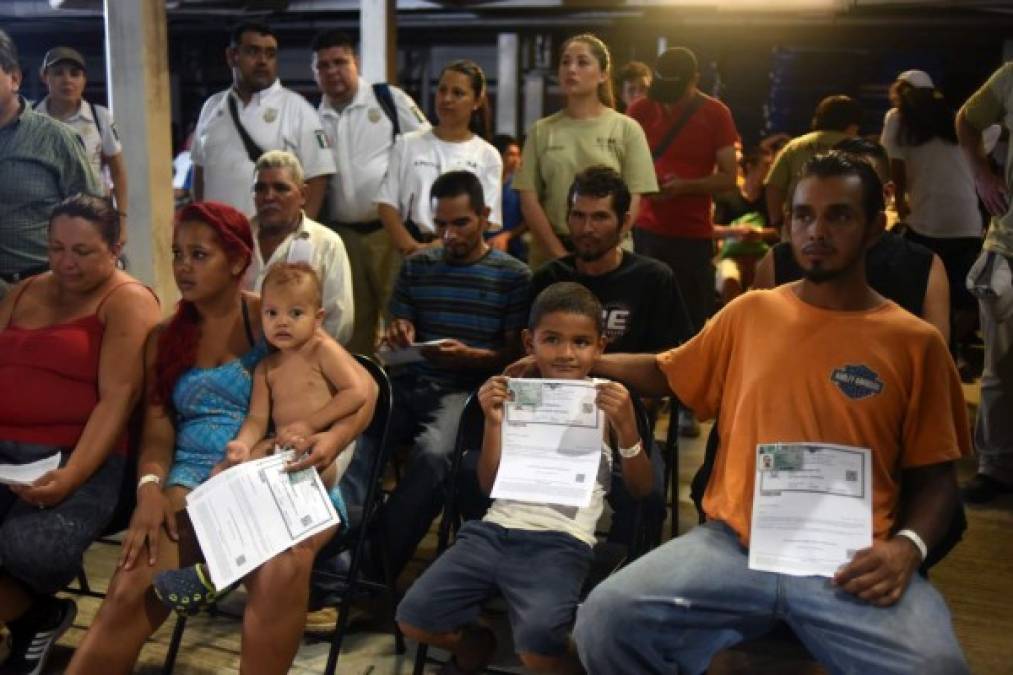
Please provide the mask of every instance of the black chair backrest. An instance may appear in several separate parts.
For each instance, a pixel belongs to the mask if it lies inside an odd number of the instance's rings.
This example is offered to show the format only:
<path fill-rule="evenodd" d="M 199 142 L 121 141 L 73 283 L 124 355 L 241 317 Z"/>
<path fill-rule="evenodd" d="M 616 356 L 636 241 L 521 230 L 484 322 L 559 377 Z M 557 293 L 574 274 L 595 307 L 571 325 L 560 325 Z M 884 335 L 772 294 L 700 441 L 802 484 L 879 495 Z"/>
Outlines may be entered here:
<path fill-rule="evenodd" d="M 388 446 L 389 425 L 393 407 L 392 388 L 389 378 L 383 368 L 371 358 L 360 354 L 353 354 L 354 359 L 372 376 L 378 387 L 378 394 L 374 414 L 367 428 L 363 431 L 362 436 L 369 438 L 375 448 L 374 459 L 370 472 L 369 485 L 364 503 L 363 523 L 368 523 L 372 510 L 377 507 L 379 501 L 376 497 L 379 491 L 382 472 L 387 462 L 390 450 Z"/>

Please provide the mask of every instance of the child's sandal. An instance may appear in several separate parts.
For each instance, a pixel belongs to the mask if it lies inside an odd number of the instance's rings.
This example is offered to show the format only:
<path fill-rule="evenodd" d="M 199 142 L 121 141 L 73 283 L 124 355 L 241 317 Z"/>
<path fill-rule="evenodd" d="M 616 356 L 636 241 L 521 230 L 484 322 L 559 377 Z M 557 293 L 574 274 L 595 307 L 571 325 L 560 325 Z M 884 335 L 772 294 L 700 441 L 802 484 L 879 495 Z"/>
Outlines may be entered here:
<path fill-rule="evenodd" d="M 164 571 L 158 574 L 153 581 L 153 588 L 157 598 L 181 616 L 192 616 L 210 607 L 234 589 L 235 585 L 230 586 L 220 593 L 211 581 L 206 567 L 202 562 L 186 568 Z"/>

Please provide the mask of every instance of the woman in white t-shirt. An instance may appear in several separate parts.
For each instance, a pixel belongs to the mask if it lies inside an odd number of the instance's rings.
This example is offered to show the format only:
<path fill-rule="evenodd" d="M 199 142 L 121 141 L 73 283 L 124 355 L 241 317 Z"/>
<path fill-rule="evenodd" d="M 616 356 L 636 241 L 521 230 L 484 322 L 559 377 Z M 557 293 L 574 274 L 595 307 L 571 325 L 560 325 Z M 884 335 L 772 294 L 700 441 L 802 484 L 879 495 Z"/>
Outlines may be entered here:
<path fill-rule="evenodd" d="M 954 122 L 955 113 L 947 104 L 927 73 L 917 70 L 910 70 L 900 74 L 890 90 L 890 98 L 895 107 L 886 114 L 881 140 L 890 157 L 892 178 L 895 186 L 895 201 L 899 219 L 907 225 L 906 237 L 931 249 L 940 256 L 946 269 L 950 287 L 953 341 L 955 346 L 971 335 L 977 325 L 977 303 L 966 289 L 965 279 L 982 246 L 983 220 L 979 207 L 971 168 L 957 141 Z"/>
<path fill-rule="evenodd" d="M 399 136 L 394 145 L 387 171 L 376 199 L 379 215 L 396 248 L 406 256 L 430 244 L 436 238 L 429 193 L 437 176 L 452 170 L 467 170 L 475 174 L 481 182 L 487 205 L 490 209 L 490 230 L 498 230 L 502 224 L 501 205 L 501 183 L 502 161 L 499 153 L 484 137 L 488 128 L 488 110 L 485 75 L 477 64 L 469 60 L 459 60 L 446 65 L 440 75 L 436 97 L 437 124 L 430 130 L 419 130 Z"/>

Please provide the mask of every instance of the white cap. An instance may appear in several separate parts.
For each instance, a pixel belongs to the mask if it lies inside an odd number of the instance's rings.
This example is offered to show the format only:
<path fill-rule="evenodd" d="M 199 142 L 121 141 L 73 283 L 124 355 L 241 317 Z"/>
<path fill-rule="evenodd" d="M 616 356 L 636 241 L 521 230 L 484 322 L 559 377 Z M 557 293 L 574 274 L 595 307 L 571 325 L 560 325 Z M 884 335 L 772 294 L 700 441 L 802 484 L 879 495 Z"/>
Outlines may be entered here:
<path fill-rule="evenodd" d="M 918 70 L 908 70 L 897 76 L 897 81 L 903 81 L 915 88 L 934 88 L 934 84 L 929 74 L 924 71 Z"/>

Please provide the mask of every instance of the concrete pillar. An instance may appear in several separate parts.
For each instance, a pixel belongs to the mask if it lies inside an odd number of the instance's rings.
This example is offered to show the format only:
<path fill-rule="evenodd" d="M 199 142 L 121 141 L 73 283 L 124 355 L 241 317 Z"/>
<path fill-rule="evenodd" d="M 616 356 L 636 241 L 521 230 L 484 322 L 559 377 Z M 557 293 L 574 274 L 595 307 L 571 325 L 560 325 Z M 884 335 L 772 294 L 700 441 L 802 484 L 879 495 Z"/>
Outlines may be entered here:
<path fill-rule="evenodd" d="M 498 66 L 495 128 L 497 133 L 517 136 L 519 131 L 518 126 L 518 119 L 519 103 L 518 99 L 519 71 L 519 41 L 517 33 L 501 33 L 498 37 Z"/>
<path fill-rule="evenodd" d="M 397 77 L 396 10 L 395 0 L 360 0 L 360 58 L 363 78 L 375 83 L 382 82 L 396 83 Z"/>
<path fill-rule="evenodd" d="M 524 105 L 523 113 L 524 130 L 530 129 L 533 124 L 544 115 L 545 76 L 541 71 L 536 71 L 525 74 L 524 79 Z"/>
<path fill-rule="evenodd" d="M 154 288 L 162 302 L 162 310 L 167 313 L 173 309 L 178 293 L 171 272 L 171 230 L 173 214 L 171 128 L 165 3 L 133 0 L 104 0 L 107 76 L 111 106 L 123 144 L 128 180 L 127 255 L 130 273 Z"/>

